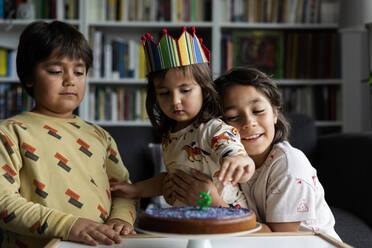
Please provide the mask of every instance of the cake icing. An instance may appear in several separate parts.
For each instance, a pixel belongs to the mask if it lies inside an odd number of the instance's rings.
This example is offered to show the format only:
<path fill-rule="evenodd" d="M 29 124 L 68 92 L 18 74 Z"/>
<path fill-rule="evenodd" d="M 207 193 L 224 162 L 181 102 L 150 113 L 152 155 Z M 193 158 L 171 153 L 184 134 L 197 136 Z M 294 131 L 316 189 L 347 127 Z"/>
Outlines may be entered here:
<path fill-rule="evenodd" d="M 213 234 L 234 233 L 247 231 L 256 228 L 256 217 L 253 211 L 243 208 L 206 207 L 203 211 L 200 207 L 173 207 L 169 208 L 147 209 L 139 218 L 138 227 L 144 230 L 165 233 L 190 234 Z"/>
<path fill-rule="evenodd" d="M 251 214 L 251 210 L 243 208 L 236 209 L 236 208 L 209 207 L 208 206 L 205 210 L 201 210 L 200 207 L 194 207 L 188 206 L 190 207 L 168 208 L 155 208 L 146 210 L 145 213 L 152 216 L 162 218 L 190 219 L 222 219 L 235 218 L 245 216 Z"/>

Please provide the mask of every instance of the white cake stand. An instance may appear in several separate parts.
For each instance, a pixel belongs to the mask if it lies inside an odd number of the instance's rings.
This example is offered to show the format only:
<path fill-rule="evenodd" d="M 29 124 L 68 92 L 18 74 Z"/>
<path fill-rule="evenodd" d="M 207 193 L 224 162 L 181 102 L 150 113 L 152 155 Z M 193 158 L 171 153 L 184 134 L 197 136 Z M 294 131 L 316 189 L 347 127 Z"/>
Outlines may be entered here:
<path fill-rule="evenodd" d="M 261 224 L 257 223 L 256 227 L 253 229 L 245 231 L 232 233 L 214 234 L 183 234 L 167 233 L 150 231 L 137 228 L 135 229 L 141 232 L 162 237 L 174 238 L 183 239 L 188 239 L 187 247 L 185 248 L 213 248 L 209 239 L 220 238 L 238 236 L 240 236 L 251 233 L 255 232 L 261 229 Z"/>

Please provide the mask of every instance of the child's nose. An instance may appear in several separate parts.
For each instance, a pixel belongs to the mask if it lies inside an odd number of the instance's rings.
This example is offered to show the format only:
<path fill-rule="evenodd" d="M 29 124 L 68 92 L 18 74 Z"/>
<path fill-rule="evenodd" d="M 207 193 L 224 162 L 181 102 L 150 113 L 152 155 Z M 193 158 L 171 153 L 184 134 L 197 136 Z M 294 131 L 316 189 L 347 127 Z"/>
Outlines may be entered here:
<path fill-rule="evenodd" d="M 242 124 L 243 128 L 247 128 L 249 127 L 256 126 L 257 122 L 255 117 L 251 115 L 244 115 L 242 119 L 243 123 Z"/>
<path fill-rule="evenodd" d="M 64 78 L 64 82 L 63 82 L 65 86 L 70 86 L 75 84 L 74 79 L 75 81 L 75 78 L 73 74 L 71 73 L 65 73 Z"/>
<path fill-rule="evenodd" d="M 180 104 L 181 102 L 181 98 L 179 94 L 175 93 L 173 94 L 172 95 L 172 100 L 171 98 L 173 105 L 175 105 Z"/>

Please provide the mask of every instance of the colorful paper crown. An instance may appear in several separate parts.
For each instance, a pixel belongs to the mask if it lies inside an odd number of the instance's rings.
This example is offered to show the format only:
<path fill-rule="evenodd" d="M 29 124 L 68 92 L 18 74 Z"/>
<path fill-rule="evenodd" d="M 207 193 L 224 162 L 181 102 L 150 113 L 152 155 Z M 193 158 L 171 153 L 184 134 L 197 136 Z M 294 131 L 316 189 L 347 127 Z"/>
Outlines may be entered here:
<path fill-rule="evenodd" d="M 141 37 L 146 57 L 148 72 L 153 72 L 192 64 L 209 63 L 210 53 L 208 49 L 202 44 L 203 40 L 198 38 L 195 33 L 195 28 L 191 26 L 192 34 L 186 31 L 186 27 L 182 27 L 183 32 L 177 40 L 169 35 L 166 29 L 163 29 L 163 33 L 158 43 L 156 44 L 150 34 L 147 33 L 146 35 Z"/>

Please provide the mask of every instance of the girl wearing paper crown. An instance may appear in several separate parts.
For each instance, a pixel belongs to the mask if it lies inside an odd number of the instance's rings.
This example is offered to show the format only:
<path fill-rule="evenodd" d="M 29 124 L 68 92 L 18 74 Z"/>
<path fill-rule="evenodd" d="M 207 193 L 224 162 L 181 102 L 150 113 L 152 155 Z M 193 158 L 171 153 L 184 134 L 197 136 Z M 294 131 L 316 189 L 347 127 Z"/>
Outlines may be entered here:
<path fill-rule="evenodd" d="M 254 173 L 254 162 L 246 153 L 244 147 L 241 143 L 239 134 L 235 128 L 226 124 L 219 118 L 221 111 L 218 94 L 214 88 L 209 62 L 209 51 L 197 37 L 193 27 L 191 35 L 183 26 L 183 32 L 177 40 L 170 36 L 165 28 L 158 44 L 154 42 L 150 34 L 146 34 L 142 39 L 147 61 L 148 71 L 148 80 L 146 106 L 149 118 L 153 126 L 163 138 L 162 145 L 163 157 L 168 173 L 161 173 L 147 180 L 138 182 L 134 184 L 120 183 L 111 183 L 111 189 L 116 194 L 127 198 L 150 197 L 160 195 L 164 192 L 162 188 L 172 177 L 172 173 L 179 169 L 189 173 L 191 169 L 196 169 L 210 176 L 216 186 L 211 194 L 219 194 L 224 201 L 232 206 L 247 206 L 245 198 L 238 186 L 238 182 L 247 182 Z M 173 201 L 173 206 L 183 206 L 182 200 Z M 219 202 L 212 202 L 212 206 L 219 206 Z M 177 192 L 172 192 L 172 198 L 175 199 Z M 170 191 L 164 189 L 165 193 Z"/>

